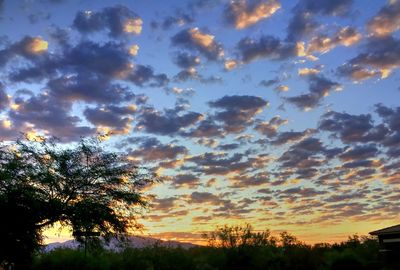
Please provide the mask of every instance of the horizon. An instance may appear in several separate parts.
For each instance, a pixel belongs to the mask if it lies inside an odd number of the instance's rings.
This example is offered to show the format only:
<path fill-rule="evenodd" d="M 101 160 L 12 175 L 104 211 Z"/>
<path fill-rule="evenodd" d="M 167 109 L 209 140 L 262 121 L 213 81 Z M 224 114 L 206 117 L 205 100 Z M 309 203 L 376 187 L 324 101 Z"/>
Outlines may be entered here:
<path fill-rule="evenodd" d="M 156 237 L 185 242 L 187 238 L 195 241 L 202 232 L 212 231 L 217 226 L 251 223 L 255 230 L 288 231 L 307 244 L 340 242 L 355 234 L 366 235 L 372 231 L 399 223 L 400 145 L 400 94 L 399 76 L 400 58 L 400 1 L 346 0 L 323 1 L 307 0 L 246 0 L 128 1 L 44 0 L 16 1 L 0 0 L 0 26 L 2 37 L 0 44 L 0 141 L 14 141 L 23 133 L 33 140 L 39 136 L 57 137 L 67 148 L 85 137 L 103 136 L 105 150 L 128 156 L 130 161 L 158 173 L 165 180 L 147 188 L 145 194 L 157 196 L 149 201 L 151 206 L 136 217 L 147 233 Z M 46 239 L 69 239 L 72 235 L 65 229 L 52 228 L 45 232 Z"/>

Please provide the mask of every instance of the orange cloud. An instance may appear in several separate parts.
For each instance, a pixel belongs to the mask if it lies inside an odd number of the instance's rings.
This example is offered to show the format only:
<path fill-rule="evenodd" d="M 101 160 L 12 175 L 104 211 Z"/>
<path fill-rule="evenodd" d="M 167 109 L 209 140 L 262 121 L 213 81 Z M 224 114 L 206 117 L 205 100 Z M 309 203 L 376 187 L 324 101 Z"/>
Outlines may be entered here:
<path fill-rule="evenodd" d="M 126 21 L 124 25 L 124 32 L 129 33 L 140 34 L 142 30 L 142 25 L 143 23 L 142 19 L 138 18 L 134 18 L 136 19 L 130 19 L 126 20 Z"/>
<path fill-rule="evenodd" d="M 252 7 L 249 7 L 245 0 L 240 0 L 238 1 L 231 1 L 230 5 L 229 10 L 231 14 L 229 14 L 229 19 L 232 20 L 234 25 L 236 29 L 243 29 L 255 24 L 260 21 L 269 17 L 273 15 L 281 6 L 279 2 L 274 0 L 259 3 L 259 4 Z"/>
<path fill-rule="evenodd" d="M 40 54 L 45 52 L 48 48 L 48 42 L 38 37 L 39 38 L 33 38 L 28 44 L 27 43 L 25 48 L 26 50 L 26 51 L 32 54 Z"/>

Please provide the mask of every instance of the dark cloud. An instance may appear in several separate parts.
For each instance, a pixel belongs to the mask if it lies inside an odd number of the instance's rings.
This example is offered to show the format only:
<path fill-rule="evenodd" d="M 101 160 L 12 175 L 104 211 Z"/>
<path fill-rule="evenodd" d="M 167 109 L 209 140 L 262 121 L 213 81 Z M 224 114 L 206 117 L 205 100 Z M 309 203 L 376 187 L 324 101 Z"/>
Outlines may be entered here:
<path fill-rule="evenodd" d="M 139 158 L 145 161 L 155 161 L 176 159 L 178 156 L 187 154 L 189 150 L 185 147 L 172 144 L 165 144 L 161 142 L 156 138 L 152 137 L 142 137 L 138 138 L 133 138 L 128 142 L 133 143 L 138 143 L 139 145 L 138 149 L 133 150 L 129 151 L 129 155 L 135 158 Z"/>
<path fill-rule="evenodd" d="M 12 121 L 16 125 L 23 125 L 27 123 L 34 125 L 35 129 L 43 130 L 54 136 L 66 141 L 77 140 L 84 136 L 89 136 L 95 133 L 95 129 L 85 126 L 78 126 L 81 121 L 79 117 L 70 115 L 71 107 L 70 103 L 54 98 L 50 95 L 44 93 L 29 97 L 31 98 L 26 99 L 19 98 L 14 102 L 19 105 L 18 110 L 10 111 L 9 116 Z"/>
<path fill-rule="evenodd" d="M 225 96 L 215 101 L 209 102 L 210 107 L 222 110 L 217 112 L 213 116 L 214 119 L 223 123 L 224 125 L 224 130 L 228 132 L 237 133 L 241 132 L 249 126 L 253 124 L 255 115 L 261 112 L 268 102 L 261 98 L 260 97 L 243 95 L 244 96 L 233 95 L 235 96 Z"/>
<path fill-rule="evenodd" d="M 4 48 L 0 50 L 0 67 L 4 66 L 12 59 L 16 56 L 21 56 L 28 60 L 33 61 L 37 60 L 47 55 L 48 43 L 40 37 L 25 36 L 21 40 L 11 44 L 7 44 Z"/>
<path fill-rule="evenodd" d="M 396 1 L 390 1 L 387 5 L 383 6 L 375 16 L 368 22 L 367 27 L 369 32 L 377 36 L 387 36 L 394 32 L 398 30 L 400 26 L 400 2 Z"/>
<path fill-rule="evenodd" d="M 353 115 L 346 113 L 342 113 L 331 111 L 323 115 L 319 123 L 319 129 L 332 132 L 332 135 L 340 139 L 344 143 L 367 142 L 378 142 L 383 140 L 388 133 L 388 130 L 382 125 L 373 126 L 372 118 L 370 114 Z"/>
<path fill-rule="evenodd" d="M 260 81 L 259 85 L 262 86 L 266 87 L 270 87 L 282 81 L 277 77 L 276 78 L 268 80 L 264 80 Z"/>
<path fill-rule="evenodd" d="M 85 68 L 85 69 L 111 77 L 119 77 L 130 69 L 130 56 L 128 51 L 122 43 L 109 42 L 104 44 L 100 44 L 90 41 L 83 41 L 74 47 L 68 52 L 65 55 L 65 64 L 73 66 L 79 69 Z"/>
<path fill-rule="evenodd" d="M 5 92 L 3 84 L 0 83 L 0 112 L 8 108 L 9 100 L 9 98 L 6 92 Z"/>
<path fill-rule="evenodd" d="M 110 128 L 109 133 L 114 134 L 126 134 L 131 131 L 131 123 L 133 119 L 132 115 L 135 113 L 136 109 L 135 107 L 123 106 L 125 107 L 114 106 L 108 105 L 110 106 L 104 106 L 93 108 L 86 108 L 83 113 L 87 120 L 93 124 L 97 127 Z"/>
<path fill-rule="evenodd" d="M 182 136 L 193 137 L 201 138 L 203 137 L 207 138 L 214 137 L 223 137 L 225 132 L 224 131 L 221 127 L 221 126 L 214 122 L 214 121 L 210 119 L 207 119 L 200 121 L 198 125 L 193 129 L 189 131 L 181 133 Z"/>
<path fill-rule="evenodd" d="M 342 165 L 343 168 L 354 169 L 354 168 L 365 167 L 376 167 L 377 163 L 373 160 L 358 160 L 356 161 L 348 162 Z"/>
<path fill-rule="evenodd" d="M 348 14 L 350 10 L 354 0 L 335 0 L 325 1 L 305 0 L 301 0 L 293 9 L 293 16 L 290 21 L 287 31 L 287 40 L 292 41 L 299 41 L 305 37 L 309 36 L 316 30 L 319 25 L 314 18 L 315 15 L 321 15 L 340 16 Z"/>
<path fill-rule="evenodd" d="M 354 146 L 356 147 L 346 149 L 343 153 L 339 155 L 339 158 L 343 161 L 350 161 L 363 159 L 367 159 L 376 157 L 379 152 L 378 151 L 377 147 L 374 145 L 365 145 L 361 146 Z"/>
<path fill-rule="evenodd" d="M 167 213 L 174 209 L 175 209 L 175 205 L 178 200 L 178 198 L 176 197 L 169 197 L 165 198 L 156 198 L 153 200 L 152 201 L 151 208 L 157 211 L 162 211 Z"/>
<path fill-rule="evenodd" d="M 192 55 L 185 52 L 179 52 L 175 54 L 173 60 L 176 65 L 184 69 L 192 68 L 193 67 L 197 66 L 201 63 L 200 58 L 196 55 Z"/>
<path fill-rule="evenodd" d="M 225 153 L 215 153 L 207 152 L 201 155 L 197 155 L 186 159 L 187 162 L 192 162 L 197 165 L 194 167 L 190 167 L 193 171 L 202 173 L 208 175 L 226 175 L 232 173 L 242 174 L 256 170 L 262 168 L 264 168 L 269 161 L 269 157 L 265 155 L 259 155 L 254 157 L 246 155 L 240 153 L 236 153 L 232 155 Z"/>
<path fill-rule="evenodd" d="M 343 15 L 349 12 L 350 9 L 353 3 L 353 0 L 335 0 L 325 1 L 307 0 L 303 0 L 298 2 L 298 5 L 293 9 L 312 13 L 313 14 L 330 15 L 334 16 Z"/>
<path fill-rule="evenodd" d="M 382 79 L 389 76 L 393 69 L 396 69 L 400 67 L 400 41 L 392 36 L 386 36 L 388 37 L 376 38 L 372 38 L 368 39 L 363 51 L 357 56 L 348 61 L 346 64 L 338 69 L 339 74 L 346 77 L 354 77 L 369 78 L 378 75 L 380 75 Z M 346 71 L 352 71 L 347 76 Z"/>
<path fill-rule="evenodd" d="M 300 132 L 294 131 L 282 132 L 281 131 L 271 143 L 275 145 L 281 145 L 293 142 L 299 141 L 306 137 L 310 135 L 315 131 L 308 129 Z"/>
<path fill-rule="evenodd" d="M 279 191 L 279 196 L 282 198 L 290 198 L 293 196 L 297 196 L 305 198 L 310 197 L 318 196 L 319 195 L 326 194 L 326 191 L 322 191 L 314 189 L 315 188 L 300 187 L 296 187 L 294 188 L 290 188 L 285 190 Z"/>
<path fill-rule="evenodd" d="M 383 118 L 385 122 L 392 131 L 400 131 L 400 107 L 392 108 L 387 107 L 381 104 L 377 104 L 376 107 L 376 111 L 379 115 L 379 116 Z"/>
<path fill-rule="evenodd" d="M 265 58 L 277 60 L 281 60 L 289 58 L 298 55 L 299 48 L 293 43 L 286 43 L 275 37 L 271 36 L 262 36 L 257 40 L 246 37 L 239 41 L 236 47 L 241 60 L 246 63 L 256 60 L 256 59 Z"/>
<path fill-rule="evenodd" d="M 292 41 L 292 42 L 301 40 L 302 38 L 310 36 L 315 30 L 318 26 L 317 22 L 313 19 L 312 14 L 305 12 L 298 12 L 293 15 L 293 16 L 288 26 L 287 32 L 287 40 Z"/>
<path fill-rule="evenodd" d="M 212 193 L 206 192 L 199 192 L 195 191 L 190 195 L 190 199 L 189 201 L 190 203 L 199 204 L 205 204 L 218 205 L 223 203 L 223 200 L 218 196 Z"/>
<path fill-rule="evenodd" d="M 143 107 L 138 116 L 137 128 L 142 129 L 147 132 L 160 135 L 172 135 L 177 133 L 188 127 L 193 125 L 197 122 L 203 117 L 202 114 L 194 112 L 185 112 L 178 108 L 164 110 L 163 112 L 159 111 L 152 107 Z"/>
<path fill-rule="evenodd" d="M 240 145 L 236 143 L 229 143 L 231 144 L 227 144 L 219 145 L 217 148 L 220 150 L 225 151 L 229 151 L 234 150 L 240 147 Z"/>
<path fill-rule="evenodd" d="M 167 16 L 164 18 L 159 22 L 153 21 L 152 23 L 152 27 L 155 28 L 161 27 L 164 30 L 170 30 L 172 27 L 177 26 L 182 26 L 193 23 L 194 22 L 194 18 L 192 14 L 185 13 L 185 12 L 179 9 L 174 12 L 176 13 L 170 16 Z"/>
<path fill-rule="evenodd" d="M 256 130 L 262 134 L 268 136 L 266 137 L 270 138 L 274 137 L 277 133 L 277 131 L 280 126 L 285 124 L 289 122 L 288 121 L 287 119 L 283 119 L 279 116 L 276 116 L 272 118 L 267 122 L 264 122 L 258 121 L 257 125 L 255 126 L 255 130 Z"/>
<path fill-rule="evenodd" d="M 179 32 L 171 38 L 172 44 L 178 46 L 191 50 L 197 51 L 205 56 L 208 60 L 216 60 L 221 57 L 222 57 L 224 53 L 222 45 L 216 42 L 213 35 L 207 34 L 202 32 L 197 28 L 189 28 Z"/>
<path fill-rule="evenodd" d="M 316 75 L 309 76 L 309 94 L 304 94 L 297 96 L 284 98 L 289 102 L 296 106 L 300 109 L 304 110 L 308 110 L 314 108 L 319 105 L 322 99 L 329 94 L 332 90 L 336 90 L 341 89 L 341 85 L 326 78 L 322 76 Z"/>
<path fill-rule="evenodd" d="M 155 74 L 152 68 L 148 66 L 138 65 L 131 64 L 131 56 L 125 45 L 121 43 L 109 42 L 103 44 L 99 44 L 91 41 L 84 41 L 72 47 L 68 45 L 60 54 L 43 57 L 35 61 L 33 66 L 12 71 L 11 79 L 15 81 L 38 80 L 48 79 L 59 72 L 71 74 L 71 72 L 78 73 L 91 73 L 111 79 L 121 79 L 128 80 L 142 87 L 145 83 L 163 86 L 168 80 L 164 74 Z"/>
<path fill-rule="evenodd" d="M 117 5 L 113 7 L 107 7 L 100 11 L 81 11 L 77 13 L 73 22 L 73 27 L 77 29 L 80 33 L 89 33 L 107 30 L 109 35 L 113 37 L 117 37 L 127 33 L 131 33 L 140 34 L 142 27 L 142 20 L 133 11 L 126 7 L 121 5 Z"/>
<path fill-rule="evenodd" d="M 143 86 L 147 85 L 153 87 L 163 87 L 167 85 L 169 81 L 169 80 L 166 74 L 155 74 L 153 68 L 150 66 L 139 65 L 135 65 L 132 70 L 127 76 L 126 79 L 131 82 L 139 86 Z"/>
<path fill-rule="evenodd" d="M 73 101 L 83 101 L 91 103 L 96 102 L 96 103 L 115 104 L 125 101 L 129 101 L 134 98 L 134 94 L 129 89 L 118 84 L 111 84 L 109 80 L 101 76 L 99 77 L 93 74 L 81 73 L 81 74 L 70 76 L 65 76 L 48 81 L 48 86 L 51 92 L 49 93 L 58 99 Z"/>
<path fill-rule="evenodd" d="M 199 185 L 200 181 L 199 177 L 195 175 L 191 174 L 179 174 L 172 177 L 173 185 L 176 186 L 180 187 L 181 186 L 191 187 L 195 187 Z"/>

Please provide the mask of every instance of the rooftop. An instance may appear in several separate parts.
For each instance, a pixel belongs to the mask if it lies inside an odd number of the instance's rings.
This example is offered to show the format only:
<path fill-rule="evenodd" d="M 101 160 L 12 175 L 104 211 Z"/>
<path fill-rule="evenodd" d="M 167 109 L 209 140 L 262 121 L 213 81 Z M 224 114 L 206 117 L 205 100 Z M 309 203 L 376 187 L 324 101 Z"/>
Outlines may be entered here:
<path fill-rule="evenodd" d="M 387 234 L 400 233 L 400 224 L 399 224 L 397 225 L 396 225 L 389 227 L 374 231 L 370 232 L 369 234 L 374 235 L 382 235 Z"/>

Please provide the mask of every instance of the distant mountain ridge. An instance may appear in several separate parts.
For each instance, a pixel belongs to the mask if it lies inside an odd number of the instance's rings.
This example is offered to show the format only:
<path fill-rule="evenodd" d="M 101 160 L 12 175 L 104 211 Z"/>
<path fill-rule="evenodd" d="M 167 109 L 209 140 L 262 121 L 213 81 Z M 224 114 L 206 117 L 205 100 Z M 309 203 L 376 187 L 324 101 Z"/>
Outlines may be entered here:
<path fill-rule="evenodd" d="M 122 242 L 115 238 L 113 238 L 107 243 L 103 240 L 103 245 L 105 249 L 118 252 L 128 247 L 133 248 L 143 248 L 155 246 L 168 247 L 176 248 L 179 247 L 186 249 L 199 246 L 194 244 L 190 243 L 176 241 L 170 240 L 163 240 L 155 238 L 142 236 L 130 236 L 125 238 L 127 239 Z M 80 243 L 75 240 L 68 240 L 64 242 L 56 242 L 48 244 L 44 247 L 44 252 L 49 252 L 55 249 L 62 248 L 78 249 L 80 247 Z"/>

